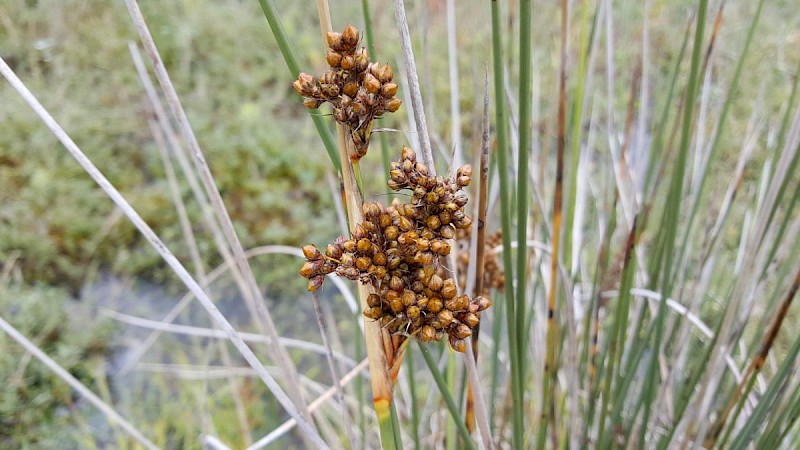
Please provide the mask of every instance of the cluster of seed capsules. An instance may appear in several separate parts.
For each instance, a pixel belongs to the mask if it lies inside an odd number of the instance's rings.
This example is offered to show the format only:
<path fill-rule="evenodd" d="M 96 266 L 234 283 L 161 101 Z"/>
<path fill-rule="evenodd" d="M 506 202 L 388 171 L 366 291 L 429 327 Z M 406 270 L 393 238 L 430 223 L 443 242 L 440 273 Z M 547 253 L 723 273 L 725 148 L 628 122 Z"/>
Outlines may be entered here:
<path fill-rule="evenodd" d="M 366 48 L 358 46 L 360 40 L 358 30 L 349 24 L 342 33 L 329 32 L 326 37 L 329 48 L 326 54 L 326 60 L 330 67 L 318 80 L 306 73 L 301 73 L 292 86 L 304 99 L 304 105 L 310 109 L 316 109 L 326 102 L 333 106 L 333 115 L 336 121 L 349 127 L 356 154 L 350 156 L 357 160 L 366 155 L 374 119 L 386 112 L 396 112 L 403 102 L 395 96 L 398 86 L 393 81 L 393 72 L 390 66 L 371 62 Z"/>
<path fill-rule="evenodd" d="M 417 161 L 414 151 L 404 147 L 401 160 L 392 163 L 388 185 L 395 191 L 410 189 L 411 197 L 405 204 L 396 198 L 388 208 L 376 203 L 365 203 L 363 207 L 364 221 L 356 226 L 350 239 L 339 237 L 322 252 L 311 243 L 302 248 L 307 261 L 300 270 L 300 274 L 309 279 L 308 288 L 312 292 L 322 286 L 325 275 L 331 273 L 372 286 L 374 292 L 368 296 L 364 317 L 380 321 L 389 332 L 412 336 L 424 342 L 440 340 L 446 335 L 452 349 L 463 352 L 466 348 L 466 340 L 480 321 L 480 312 L 491 306 L 490 298 L 483 296 L 472 298 L 465 294 L 458 295 L 455 280 L 447 274 L 441 261 L 452 251 L 450 241 L 456 237 L 457 230 L 469 228 L 473 221 L 463 212 L 468 197 L 459 191 L 470 183 L 471 169 L 469 165 L 459 168 L 455 178 L 432 176 L 425 165 Z"/>
<path fill-rule="evenodd" d="M 499 263 L 499 259 L 494 249 L 502 245 L 502 230 L 498 230 L 485 238 L 484 267 L 483 278 L 484 282 L 482 295 L 488 295 L 490 289 L 496 289 L 502 292 L 505 286 L 505 274 Z M 456 241 L 459 246 L 458 258 L 457 259 L 459 277 L 459 281 L 463 286 L 466 282 L 466 278 L 470 261 L 470 255 L 469 248 L 471 244 L 472 227 L 465 229 L 461 229 L 457 231 Z"/>

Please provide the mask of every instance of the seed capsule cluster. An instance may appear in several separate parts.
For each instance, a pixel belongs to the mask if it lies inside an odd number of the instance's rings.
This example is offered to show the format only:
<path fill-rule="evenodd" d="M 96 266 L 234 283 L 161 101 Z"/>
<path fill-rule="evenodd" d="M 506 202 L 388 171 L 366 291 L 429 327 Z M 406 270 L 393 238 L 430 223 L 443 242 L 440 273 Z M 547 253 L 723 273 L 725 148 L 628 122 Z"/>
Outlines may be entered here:
<path fill-rule="evenodd" d="M 378 321 L 391 332 L 411 335 L 424 342 L 439 340 L 447 334 L 451 348 L 463 352 L 466 348 L 465 340 L 480 321 L 479 313 L 491 306 L 491 300 L 484 296 L 472 298 L 465 294 L 458 295 L 455 280 L 449 277 L 440 263 L 440 258 L 450 254 L 450 240 L 455 238 L 457 230 L 469 228 L 473 221 L 463 212 L 468 197 L 459 191 L 470 183 L 471 169 L 468 165 L 460 168 L 455 178 L 432 176 L 425 165 L 417 161 L 414 151 L 404 147 L 401 160 L 392 163 L 388 186 L 394 190 L 411 190 L 411 197 L 405 204 L 396 198 L 388 208 L 376 203 L 364 203 L 362 210 L 365 220 L 356 226 L 350 239 L 339 237 L 322 252 L 314 245 L 308 244 L 302 249 L 307 260 L 299 274 L 309 279 L 308 289 L 313 292 L 322 285 L 326 274 L 332 273 L 373 286 L 375 292 L 369 295 L 364 316 Z"/>
<path fill-rule="evenodd" d="M 484 282 L 482 295 L 488 295 L 491 288 L 503 291 L 505 286 L 505 275 L 504 271 L 500 265 L 497 254 L 491 250 L 502 245 L 502 230 L 498 230 L 485 238 L 484 269 Z M 460 275 L 459 281 L 463 286 L 466 282 L 466 277 L 470 260 L 469 246 L 471 245 L 472 227 L 458 231 L 456 241 L 460 249 L 458 253 L 458 272 Z"/>
<path fill-rule="evenodd" d="M 328 50 L 326 54 L 326 60 L 330 67 L 318 80 L 306 73 L 301 73 L 292 86 L 304 99 L 304 105 L 310 109 L 317 109 L 323 103 L 330 103 L 333 107 L 333 115 L 336 121 L 348 126 L 357 153 L 351 156 L 355 161 L 366 155 L 374 119 L 386 112 L 395 112 L 403 102 L 395 96 L 398 86 L 392 82 L 393 72 L 390 66 L 371 62 L 366 48 L 358 46 L 360 40 L 358 30 L 349 24 L 342 33 L 329 32 L 327 36 Z"/>

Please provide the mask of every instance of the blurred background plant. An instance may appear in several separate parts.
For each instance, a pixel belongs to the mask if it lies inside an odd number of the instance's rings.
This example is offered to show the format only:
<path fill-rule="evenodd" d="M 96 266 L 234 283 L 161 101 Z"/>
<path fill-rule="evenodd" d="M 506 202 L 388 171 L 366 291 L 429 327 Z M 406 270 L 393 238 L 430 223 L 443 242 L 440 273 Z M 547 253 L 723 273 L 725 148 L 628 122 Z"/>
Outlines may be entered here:
<path fill-rule="evenodd" d="M 489 232 L 508 220 L 508 240 L 517 240 L 518 216 L 528 220 L 521 233 L 538 249 L 512 260 L 519 295 L 494 293 L 495 304 L 522 306 L 518 333 L 509 334 L 505 318 L 490 313 L 483 328 L 480 365 L 495 439 L 516 449 L 560 443 L 577 448 L 633 445 L 644 420 L 643 447 L 660 448 L 721 432 L 717 439 L 739 449 L 760 432 L 757 448 L 798 447 L 796 336 L 786 332 L 800 325 L 796 307 L 790 307 L 762 371 L 751 376 L 753 390 L 727 428 L 713 429 L 740 381 L 699 357 L 713 349 L 744 373 L 785 300 L 798 269 L 797 69 L 800 65 L 800 17 L 793 2 L 658 1 L 634 2 L 569 2 L 565 35 L 562 5 L 536 2 L 531 19 L 530 69 L 521 68 L 520 9 L 527 1 L 461 2 L 432 0 L 406 3 L 427 118 L 440 172 L 445 172 L 455 150 L 474 162 L 480 149 L 484 74 L 504 85 L 492 90 L 492 178 Z M 235 448 L 250 445 L 289 417 L 245 363 L 206 335 L 215 325 L 200 308 L 189 306 L 174 323 L 198 329 L 170 329 L 147 347 L 141 345 L 156 325 L 135 319 L 162 320 L 186 291 L 136 230 L 74 162 L 7 83 L 0 90 L 0 315 L 163 448 L 199 448 L 198 435 L 213 436 Z M 336 174 L 301 103 L 297 101 L 280 50 L 256 0 L 142 2 L 142 10 L 244 247 L 328 242 L 341 233 Z M 94 0 L 8 0 L 0 4 L 0 55 L 181 260 L 198 273 L 170 194 L 167 174 L 148 122 L 154 115 L 127 49 L 136 34 L 123 3 Z M 137 445 L 9 338 L 0 335 L 0 395 L 0 446 L 13 448 L 130 447 Z M 301 341 L 287 348 L 310 401 L 333 384 L 322 347 L 302 348 L 321 341 L 294 255 L 263 254 L 250 260 L 281 336 Z M 398 423 L 407 448 L 464 447 L 456 429 L 463 417 L 451 418 L 421 354 L 414 348 L 398 383 Z M 391 1 L 337 2 L 332 13 L 335 30 L 350 22 L 364 29 L 363 6 L 370 6 L 377 59 L 397 66 L 397 79 L 405 78 Z M 309 3 L 278 0 L 262 2 L 275 5 L 294 52 L 312 74 L 326 65 L 317 16 Z M 352 312 L 335 289 L 325 288 L 321 301 L 342 375 L 364 357 L 363 343 Z M 379 446 L 369 402 L 369 382 L 359 375 L 344 388 L 360 445 Z M 227 271 L 207 289 L 236 329 L 260 333 Z M 224 263 L 188 185 L 180 183 L 204 273 Z M 417 142 L 409 100 L 400 111 L 377 124 L 389 150 Z M 553 200 L 559 150 L 566 159 L 560 269 L 545 256 L 553 240 Z M 361 164 L 367 198 L 384 200 L 387 192 L 378 139 L 373 138 L 373 151 Z M 460 407 L 466 385 L 464 368 L 447 352 L 434 346 L 431 352 Z M 347 445 L 339 408 L 330 402 L 316 416 L 315 425 L 332 447 Z M 518 190 L 520 104 L 528 103 L 530 167 Z M 554 303 L 562 332 L 546 339 L 546 310 L 554 269 L 564 271 Z M 656 301 L 643 307 L 658 291 L 670 291 L 671 311 L 690 308 L 691 329 Z M 540 430 L 541 398 L 550 395 L 550 434 L 520 436 L 519 429 Z M 509 193 L 499 194 L 498 151 L 508 155 Z M 274 448 L 309 445 L 299 431 L 273 441 Z M 543 372 L 543 362 L 552 350 L 562 359 L 558 378 Z M 713 419 L 689 430 L 681 409 L 689 405 L 688 418 L 702 410 Z M 559 110 L 559 74 L 564 67 L 566 104 Z M 530 79 L 531 96 L 519 98 L 519 80 Z M 600 328 L 596 358 L 590 342 L 594 323 Z M 686 90 L 697 93 L 687 117 Z M 706 22 L 695 42 L 700 7 Z M 707 376 L 713 399 L 700 396 Z M 495 141 L 500 126 L 507 135 L 505 143 Z M 400 95 L 409 95 L 406 81 L 400 81 Z M 507 343 L 523 343 L 512 356 Z M 499 67 L 491 59 L 502 50 Z M 519 375 L 521 390 L 510 387 Z"/>

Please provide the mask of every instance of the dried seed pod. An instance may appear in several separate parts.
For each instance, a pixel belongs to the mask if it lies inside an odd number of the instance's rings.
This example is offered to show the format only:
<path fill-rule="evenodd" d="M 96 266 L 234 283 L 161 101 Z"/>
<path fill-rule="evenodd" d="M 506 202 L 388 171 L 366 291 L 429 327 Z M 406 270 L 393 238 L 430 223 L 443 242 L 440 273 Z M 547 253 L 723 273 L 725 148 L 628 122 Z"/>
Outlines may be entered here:
<path fill-rule="evenodd" d="M 448 309 L 442 309 L 437 315 L 438 321 L 439 319 L 442 323 L 444 327 L 445 327 L 451 324 L 454 319 L 454 316 L 452 312 Z"/>
<path fill-rule="evenodd" d="M 387 102 L 385 106 L 386 111 L 392 112 L 396 112 L 402 104 L 402 100 L 401 100 L 396 97 L 394 97 L 387 101 Z"/>
<path fill-rule="evenodd" d="M 427 304 L 427 310 L 432 313 L 436 314 L 442 310 L 443 308 L 443 303 L 441 299 L 434 297 L 430 298 Z"/>
<path fill-rule="evenodd" d="M 369 307 L 380 307 L 381 305 L 381 300 L 379 295 L 372 293 L 374 294 L 369 294 L 368 298 L 367 299 L 367 303 Z"/>
<path fill-rule="evenodd" d="M 493 302 L 488 298 L 483 296 L 477 296 L 473 301 L 474 304 L 478 305 L 478 311 L 483 311 L 487 309 L 492 306 Z"/>
<path fill-rule="evenodd" d="M 378 92 L 381 88 L 381 84 L 376 77 L 368 72 L 364 74 L 363 83 L 364 87 L 366 88 L 369 93 L 374 93 Z"/>
<path fill-rule="evenodd" d="M 308 97 L 305 97 L 303 101 L 304 106 L 308 108 L 309 109 L 318 109 L 320 105 L 324 102 L 321 100 L 319 100 Z"/>
<path fill-rule="evenodd" d="M 377 77 L 381 83 L 391 83 L 393 76 L 393 72 L 391 67 L 388 64 L 380 66 L 378 70 Z"/>
<path fill-rule="evenodd" d="M 367 269 L 371 264 L 371 262 L 369 258 L 365 257 L 360 257 L 356 259 L 355 263 L 355 267 L 362 271 L 367 270 Z"/>
<path fill-rule="evenodd" d="M 431 251 L 441 256 L 445 256 L 449 255 L 451 249 L 450 244 L 444 241 L 436 240 L 431 243 Z"/>
<path fill-rule="evenodd" d="M 387 257 L 385 253 L 381 252 L 376 252 L 373 257 L 373 263 L 379 266 L 385 266 L 387 262 Z"/>
<path fill-rule="evenodd" d="M 470 327 L 464 324 L 458 324 L 451 333 L 459 339 L 464 339 L 472 335 L 472 331 Z"/>
<path fill-rule="evenodd" d="M 403 302 L 399 299 L 395 299 L 390 302 L 390 307 L 393 312 L 398 313 L 404 310 L 405 305 L 403 305 Z"/>
<path fill-rule="evenodd" d="M 381 307 L 377 306 L 378 307 L 368 307 L 363 311 L 363 315 L 368 318 L 378 320 L 376 319 L 380 319 L 384 315 L 383 310 Z"/>
<path fill-rule="evenodd" d="M 446 308 L 454 312 L 466 310 L 469 305 L 469 297 L 465 294 L 461 295 L 447 301 L 445 305 Z"/>
<path fill-rule="evenodd" d="M 318 275 L 309 279 L 308 284 L 308 289 L 310 292 L 314 292 L 320 288 L 323 284 L 324 280 L 324 276 L 322 275 Z"/>
<path fill-rule="evenodd" d="M 381 86 L 380 92 L 383 97 L 387 98 L 391 98 L 396 94 L 398 89 L 398 85 L 394 83 L 386 83 Z"/>
<path fill-rule="evenodd" d="M 338 67 L 342 59 L 342 54 L 333 50 L 328 50 L 326 54 L 326 60 L 330 67 Z"/>
<path fill-rule="evenodd" d="M 467 313 L 460 316 L 459 320 L 471 328 L 472 328 L 476 327 L 479 323 L 479 317 L 474 313 Z"/>
<path fill-rule="evenodd" d="M 466 352 L 466 343 L 464 339 L 459 339 L 455 336 L 451 334 L 449 337 L 449 344 L 452 349 L 457 352 L 464 353 Z"/>
<path fill-rule="evenodd" d="M 343 93 L 351 98 L 355 98 L 357 96 L 358 90 L 358 86 L 354 81 L 350 81 L 346 83 L 345 83 L 343 88 L 342 89 Z"/>
<path fill-rule="evenodd" d="M 369 56 L 366 48 L 362 47 L 356 51 L 355 58 L 355 70 L 358 72 L 364 72 L 367 68 L 369 64 Z"/>
<path fill-rule="evenodd" d="M 302 251 L 305 257 L 310 260 L 317 259 L 321 258 L 322 256 L 318 249 L 314 244 L 308 244 L 302 247 Z"/>
<path fill-rule="evenodd" d="M 437 335 L 436 331 L 433 327 L 429 325 L 424 325 L 419 334 L 420 341 L 425 342 L 431 342 L 437 339 Z"/>
<path fill-rule="evenodd" d="M 369 253 L 369 252 L 371 248 L 371 242 L 366 238 L 362 238 L 358 240 L 357 245 L 357 251 L 361 253 Z"/>
<path fill-rule="evenodd" d="M 403 291 L 402 299 L 402 303 L 406 306 L 410 306 L 416 303 L 416 294 L 411 290 L 407 289 Z"/>
<path fill-rule="evenodd" d="M 328 32 L 326 36 L 328 46 L 333 48 L 341 45 L 341 34 L 337 32 Z"/>
<path fill-rule="evenodd" d="M 455 236 L 455 228 L 450 225 L 445 225 L 447 226 L 443 226 L 440 230 L 440 234 L 446 239 L 453 239 Z"/>
<path fill-rule="evenodd" d="M 414 319 L 418 317 L 419 317 L 421 312 L 419 307 L 415 305 L 411 305 L 406 309 L 406 313 L 410 318 Z"/>
<path fill-rule="evenodd" d="M 358 30 L 352 25 L 347 25 L 341 35 L 341 39 L 342 45 L 349 49 L 354 48 L 358 44 L 359 38 Z"/>
<path fill-rule="evenodd" d="M 448 300 L 454 298 L 456 294 L 456 289 L 454 280 L 451 278 L 447 278 L 449 279 L 444 280 L 442 288 L 440 292 L 443 299 Z"/>
<path fill-rule="evenodd" d="M 343 243 L 343 247 L 344 251 L 351 253 L 355 252 L 357 246 L 355 240 L 349 239 L 351 240 L 347 240 Z"/>
<path fill-rule="evenodd" d="M 444 283 L 442 278 L 439 275 L 435 274 L 428 279 L 427 286 L 429 288 L 433 291 L 437 292 L 442 289 Z"/>
<path fill-rule="evenodd" d="M 390 282 L 389 286 L 391 290 L 398 291 L 398 292 L 403 290 L 404 283 L 403 282 L 400 277 L 396 276 L 392 276 Z"/>
<path fill-rule="evenodd" d="M 315 85 L 314 77 L 306 73 L 301 72 L 298 77 L 298 78 L 293 84 L 294 89 L 302 96 L 310 96 Z"/>

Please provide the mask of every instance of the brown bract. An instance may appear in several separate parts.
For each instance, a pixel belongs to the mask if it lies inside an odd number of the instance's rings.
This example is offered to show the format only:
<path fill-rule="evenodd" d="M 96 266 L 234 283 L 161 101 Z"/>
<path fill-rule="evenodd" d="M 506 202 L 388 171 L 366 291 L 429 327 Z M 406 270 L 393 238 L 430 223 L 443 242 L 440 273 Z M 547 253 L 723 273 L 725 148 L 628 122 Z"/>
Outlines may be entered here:
<path fill-rule="evenodd" d="M 351 239 L 340 237 L 327 247 L 324 254 L 311 244 L 302 249 L 307 259 L 299 274 L 309 279 L 308 289 L 313 291 L 321 287 L 325 275 L 334 272 L 338 275 L 373 287 L 375 292 L 368 297 L 364 316 L 379 321 L 391 334 L 412 336 L 424 342 L 439 340 L 447 336 L 453 350 L 465 351 L 465 340 L 479 323 L 479 313 L 492 305 L 486 296 L 472 297 L 457 292 L 455 280 L 445 271 L 439 260 L 450 253 L 450 240 L 458 230 L 468 229 L 472 222 L 464 212 L 466 197 L 459 191 L 470 182 L 471 169 L 467 166 L 460 168 L 456 179 L 430 175 L 426 167 L 417 161 L 414 151 L 404 147 L 400 161 L 391 162 L 389 186 L 396 191 L 411 190 L 411 198 L 405 204 L 396 198 L 388 208 L 376 203 L 365 203 L 362 208 L 365 220 L 354 228 Z"/>

